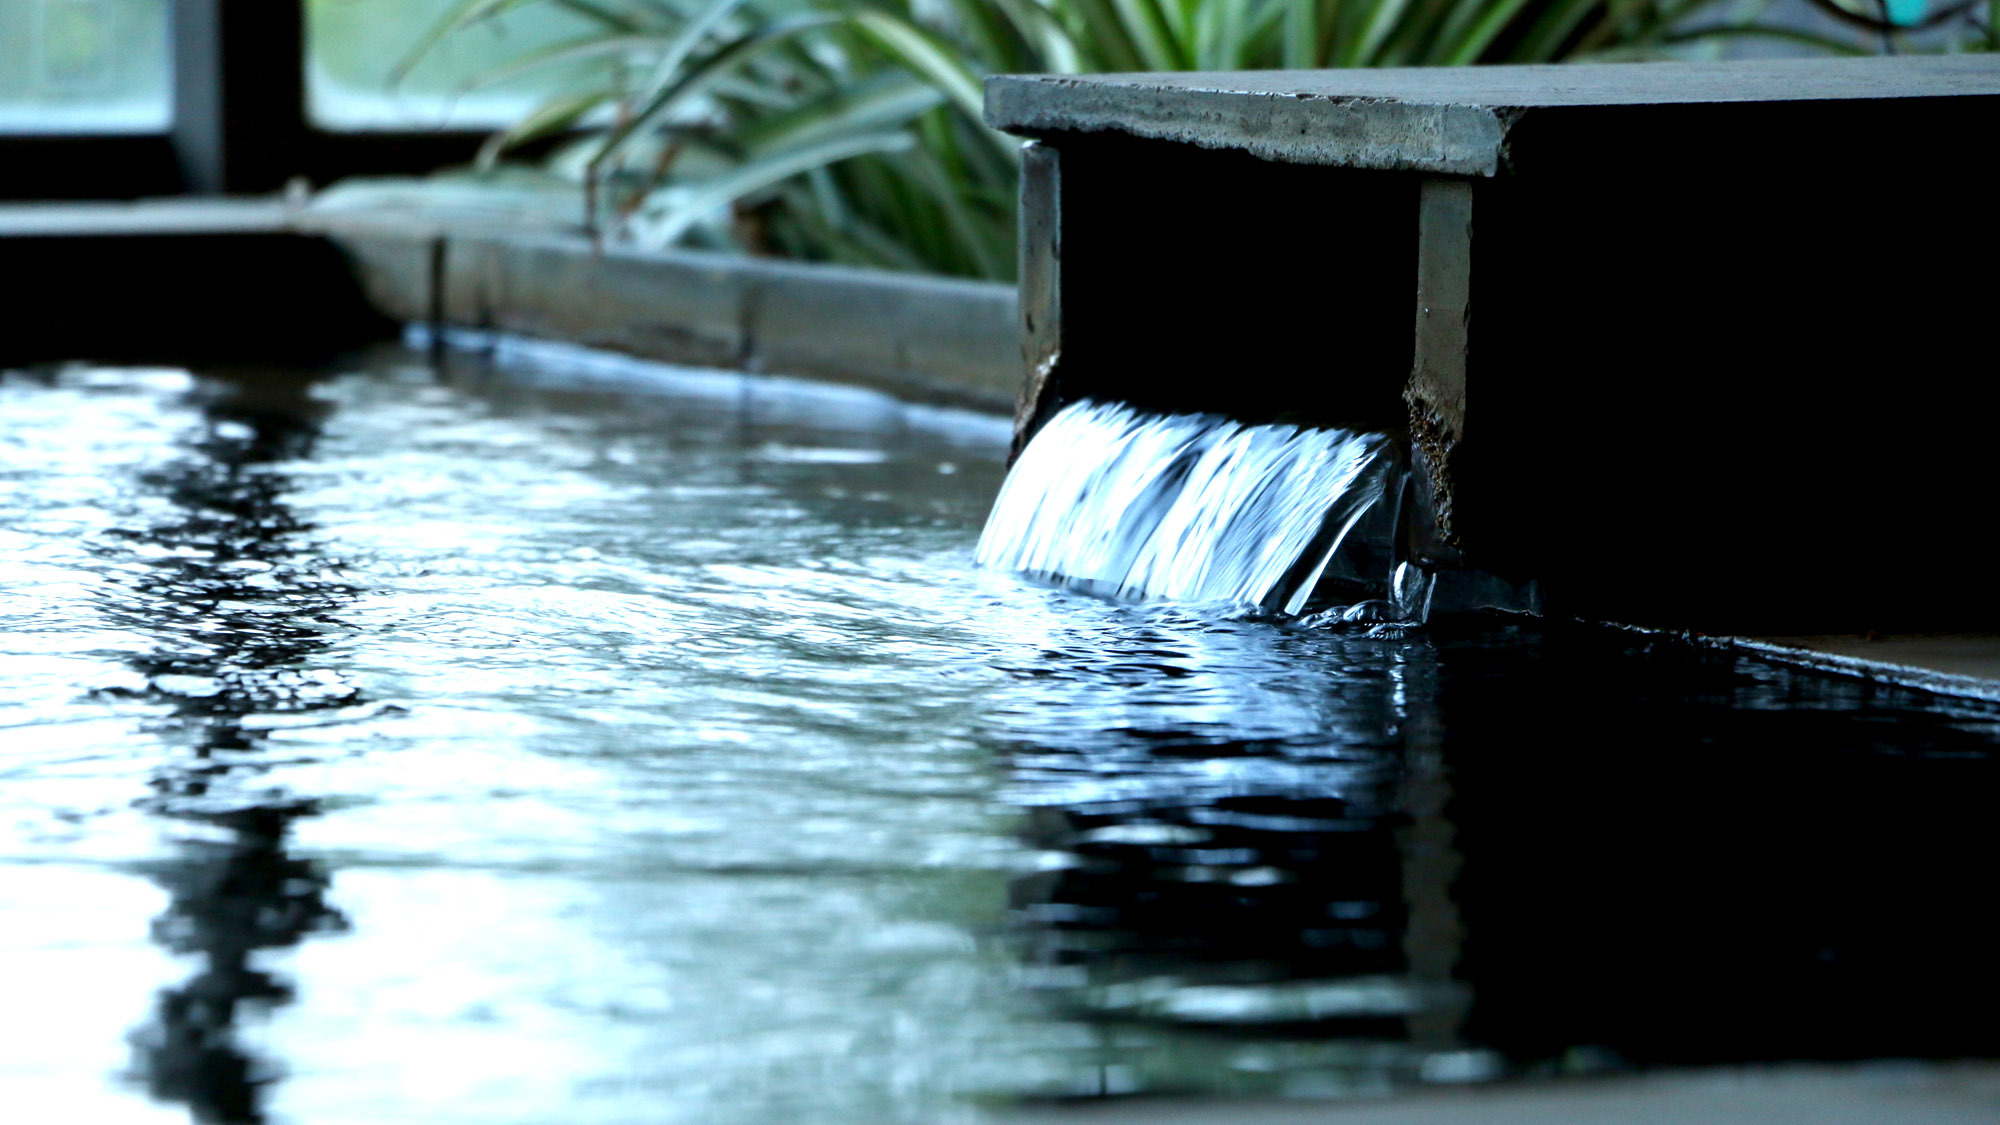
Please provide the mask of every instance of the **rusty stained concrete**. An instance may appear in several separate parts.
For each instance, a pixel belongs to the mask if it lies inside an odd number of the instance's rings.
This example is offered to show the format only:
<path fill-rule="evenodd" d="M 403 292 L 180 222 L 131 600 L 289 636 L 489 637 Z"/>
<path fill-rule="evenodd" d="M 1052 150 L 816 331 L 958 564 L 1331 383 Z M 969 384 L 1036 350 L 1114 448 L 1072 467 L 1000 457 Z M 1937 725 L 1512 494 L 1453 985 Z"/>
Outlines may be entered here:
<path fill-rule="evenodd" d="M 1760 103 L 2000 96 L 2000 59 L 1987 55 L 1762 61 L 1754 70 L 1729 62 L 1650 63 L 1617 65 L 1529 65 L 1157 74 L 1000 76 L 986 82 L 986 121 L 997 129 L 1028 137 L 1111 132 L 1210 149 L 1233 149 L 1278 162 L 1479 177 L 1497 176 L 1508 166 L 1517 125 L 1578 110 Z"/>

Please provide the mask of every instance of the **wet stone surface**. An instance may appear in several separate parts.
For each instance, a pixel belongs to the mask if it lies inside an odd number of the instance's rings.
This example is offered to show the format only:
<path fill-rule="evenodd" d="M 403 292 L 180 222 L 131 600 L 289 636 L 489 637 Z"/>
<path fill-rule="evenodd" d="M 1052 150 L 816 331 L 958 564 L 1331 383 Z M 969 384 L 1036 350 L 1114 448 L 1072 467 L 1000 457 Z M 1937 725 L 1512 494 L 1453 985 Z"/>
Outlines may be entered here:
<path fill-rule="evenodd" d="M 322 375 L 75 368 L 9 373 L 0 384 L 0 933 L 8 1017 L 0 1034 L 0 1094 L 28 1120 L 741 1122 L 976 1120 L 1018 1103 L 1127 1094 L 1367 1095 L 1412 1086 L 1718 1062 L 2000 1055 L 1983 890 L 2000 845 L 1991 816 L 1999 710 L 1625 636 L 1493 621 L 1407 633 L 1302 628 L 1171 606 L 1116 605 L 976 569 L 971 556 L 1010 436 L 1005 421 L 907 407 L 860 392 L 608 363 L 436 370 L 392 352 Z"/>

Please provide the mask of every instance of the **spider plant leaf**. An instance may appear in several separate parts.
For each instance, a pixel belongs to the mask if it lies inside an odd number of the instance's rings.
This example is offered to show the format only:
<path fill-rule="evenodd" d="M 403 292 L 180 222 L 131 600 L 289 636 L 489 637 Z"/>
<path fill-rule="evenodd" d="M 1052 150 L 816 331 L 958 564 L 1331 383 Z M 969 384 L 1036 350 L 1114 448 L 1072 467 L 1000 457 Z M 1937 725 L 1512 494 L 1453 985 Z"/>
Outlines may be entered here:
<path fill-rule="evenodd" d="M 1112 0 L 1146 68 L 1156 71 L 1170 71 L 1187 69 L 1192 60 L 1184 62 L 1169 21 L 1156 0 Z"/>
<path fill-rule="evenodd" d="M 1519 61 L 1538 62 L 1554 60 L 1564 43 L 1571 38 L 1587 16 L 1602 4 L 1604 0 L 1558 0 L 1540 14 L 1522 40 L 1516 54 Z"/>
<path fill-rule="evenodd" d="M 1002 6 L 987 0 L 963 0 L 952 6 L 958 38 L 962 38 L 965 44 L 958 53 L 980 60 L 996 71 L 1016 71 L 1022 69 L 1022 38 L 1009 15 Z"/>
<path fill-rule="evenodd" d="M 1358 22 L 1354 14 L 1359 8 L 1345 0 L 1320 0 L 1317 13 L 1318 37 L 1313 46 L 1313 67 L 1331 66 L 1337 44 L 1351 36 L 1353 24 Z"/>
<path fill-rule="evenodd" d="M 887 55 L 932 84 L 972 120 L 981 120 L 983 115 L 983 94 L 980 79 L 950 46 L 931 34 L 901 19 L 873 9 L 860 9 L 848 16 L 849 24 Z"/>
<path fill-rule="evenodd" d="M 664 46 L 666 38 L 657 34 L 646 33 L 572 39 L 531 51 L 473 76 L 466 84 L 466 90 L 481 89 L 541 68 L 605 57 L 627 57 Z"/>
<path fill-rule="evenodd" d="M 842 197 L 838 186 L 827 168 L 823 166 L 808 171 L 803 178 L 810 195 L 810 206 L 794 208 L 820 217 L 836 230 L 852 221 L 853 211 Z M 796 195 L 797 188 L 780 191 L 780 195 Z"/>
<path fill-rule="evenodd" d="M 944 218 L 945 228 L 959 249 L 959 254 L 972 265 L 973 271 L 984 276 L 997 276 L 1005 269 L 1003 264 L 1008 252 L 992 244 L 993 225 L 982 221 L 972 213 L 958 184 L 937 162 L 925 159 L 921 152 L 897 162 L 910 170 L 916 186 L 926 194 Z"/>
<path fill-rule="evenodd" d="M 1245 68 L 1243 52 L 1247 40 L 1249 4 L 1236 2 L 1202 4 L 1195 13 L 1194 33 L 1195 53 L 1194 65 L 1201 70 L 1232 70 Z"/>
<path fill-rule="evenodd" d="M 746 0 L 710 0 L 707 4 L 683 25 L 666 47 L 642 90 L 642 99 L 650 98 L 671 84 L 690 57 L 727 17 L 743 4 Z"/>
<path fill-rule="evenodd" d="M 1411 6 L 1405 11 L 1388 40 L 1377 53 L 1373 65 L 1423 65 L 1434 61 L 1440 27 L 1452 10 L 1458 6 L 1458 0 L 1412 0 Z"/>
<path fill-rule="evenodd" d="M 640 24 L 627 14 L 593 0 L 546 0 L 556 6 L 593 20 L 612 30 L 621 31 L 637 31 L 642 29 Z"/>
<path fill-rule="evenodd" d="M 1520 13 L 1527 0 L 1498 0 L 1485 8 L 1483 13 L 1452 46 L 1442 61 L 1446 65 L 1469 65 L 1479 61 L 1480 57 L 1511 21 Z"/>
<path fill-rule="evenodd" d="M 800 147 L 814 139 L 901 126 L 944 103 L 944 95 L 932 86 L 906 75 L 890 74 L 854 89 L 840 89 L 779 114 L 750 124 L 735 135 L 744 152 L 752 155 Z"/>
<path fill-rule="evenodd" d="M 1410 0 L 1371 0 L 1365 5 L 1366 15 L 1358 30 L 1348 41 L 1341 53 L 1338 65 L 1347 66 L 1375 65 L 1381 51 L 1409 10 Z"/>
<path fill-rule="evenodd" d="M 571 128 L 597 109 L 613 101 L 613 95 L 605 90 L 582 94 L 556 97 L 545 102 L 511 127 L 490 137 L 481 147 L 474 163 L 482 171 L 491 170 L 505 152 L 515 147 Z"/>
<path fill-rule="evenodd" d="M 1577 41 L 1575 49 L 1578 54 L 1589 54 L 1621 39 L 1621 31 L 1643 12 L 1650 0 L 1607 0 L 1601 16 Z"/>
<path fill-rule="evenodd" d="M 808 15 L 759 25 L 696 59 L 690 59 L 677 76 L 608 132 L 591 164 L 593 172 L 621 150 L 633 136 L 660 125 L 685 104 L 736 73 L 737 69 L 759 54 L 805 32 L 838 23 L 836 16 Z"/>
<path fill-rule="evenodd" d="M 712 212 L 807 171 L 865 154 L 908 151 L 916 143 L 910 133 L 897 131 L 836 137 L 748 162 L 715 179 L 697 184 L 684 184 L 652 193 L 656 202 L 651 208 L 661 221 L 650 232 L 659 245 L 671 245 Z"/>
<path fill-rule="evenodd" d="M 1664 44 L 1681 44 L 1713 39 L 1769 39 L 1804 44 L 1830 53 L 1851 56 L 1869 56 L 1875 53 L 1871 49 L 1831 37 L 1797 29 L 1763 24 L 1739 24 L 1714 26 L 1663 35 L 1658 40 Z"/>
<path fill-rule="evenodd" d="M 1071 0 L 1066 6 L 1077 22 L 1074 39 L 1088 54 L 1088 69 L 1104 71 L 1135 71 L 1145 68 L 1141 54 L 1125 24 L 1107 0 Z"/>
<path fill-rule="evenodd" d="M 1317 0 L 1286 0 L 1282 30 L 1283 66 L 1292 69 L 1308 69 L 1316 65 L 1319 28 Z"/>
<path fill-rule="evenodd" d="M 780 196 L 791 204 L 787 209 L 789 215 L 811 231 L 810 240 L 828 257 L 857 264 L 922 272 L 930 268 L 930 264 L 913 252 L 908 245 L 857 213 L 840 197 L 841 190 L 828 175 L 828 194 L 824 199 L 816 193 L 809 199 L 802 199 L 794 187 L 781 188 Z"/>
<path fill-rule="evenodd" d="M 628 16 L 604 7 L 593 0 L 460 0 L 452 8 L 448 9 L 422 33 L 417 42 L 391 70 L 389 80 L 391 85 L 398 85 L 406 79 L 410 71 L 434 50 L 441 41 L 450 35 L 480 21 L 497 17 L 510 11 L 536 4 L 552 4 L 589 19 L 615 33 L 636 33 L 643 29 Z"/>
<path fill-rule="evenodd" d="M 1083 69 L 1082 57 L 1066 26 L 1054 13 L 1036 0 L 991 0 L 995 8 L 1006 15 L 1030 52 L 1018 70 L 1048 73 L 1080 73 Z M 978 4 L 982 0 L 964 0 L 969 4 Z"/>

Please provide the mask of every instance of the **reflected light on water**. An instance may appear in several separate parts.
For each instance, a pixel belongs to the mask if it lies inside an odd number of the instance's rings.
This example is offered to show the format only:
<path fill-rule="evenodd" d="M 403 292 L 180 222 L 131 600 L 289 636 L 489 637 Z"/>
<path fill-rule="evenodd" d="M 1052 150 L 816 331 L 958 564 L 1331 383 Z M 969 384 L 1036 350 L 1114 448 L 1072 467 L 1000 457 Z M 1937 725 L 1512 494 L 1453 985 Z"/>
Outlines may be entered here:
<path fill-rule="evenodd" d="M 1992 790 L 1996 709 L 1847 684 L 1633 638 L 1490 623 L 1388 636 L 1089 598 L 974 567 L 973 546 L 1001 477 L 1006 421 L 905 406 L 881 395 L 513 346 L 504 363 L 430 367 L 395 351 L 325 376 L 82 369 L 6 374 L 0 390 L 0 944 L 29 1017 L 8 1021 L 0 1089 L 45 1118 L 144 1120 L 964 1121 L 1025 1099 L 1147 1092 L 1338 1094 L 1635 1064 L 2000 1051 L 1982 1016 L 1996 989 L 1969 888 L 2000 852 L 1979 796 Z"/>

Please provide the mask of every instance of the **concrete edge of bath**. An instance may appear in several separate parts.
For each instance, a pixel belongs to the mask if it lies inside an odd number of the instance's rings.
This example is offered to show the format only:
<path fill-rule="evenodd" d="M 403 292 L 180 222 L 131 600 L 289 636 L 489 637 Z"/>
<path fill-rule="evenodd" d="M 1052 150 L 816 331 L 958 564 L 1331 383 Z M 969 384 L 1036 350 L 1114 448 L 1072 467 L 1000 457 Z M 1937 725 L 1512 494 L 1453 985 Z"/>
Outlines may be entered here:
<path fill-rule="evenodd" d="M 2000 702 L 2000 637 L 1988 633 L 1883 637 L 1823 636 L 1767 638 L 1729 638 L 1721 642 L 1738 651 L 1770 661 L 1826 673 L 1926 691 L 1941 695 Z"/>
<path fill-rule="evenodd" d="M 1889 1062 L 1846 1065 L 1798 1065 L 1695 1070 L 1415 1092 L 1373 1101 L 1233 1101 L 1225 1099 L 1185 1102 L 1142 1099 L 1060 1103 L 1003 1116 L 1008 1125 L 1127 1125 L 1531 1125 L 1772 1125 L 1779 1122 L 1812 1122 L 1816 1125 L 1872 1125 L 1890 1121 L 1948 1125 L 1992 1121 L 2000 1111 L 2000 1068 L 1990 1064 L 1925 1064 Z"/>
<path fill-rule="evenodd" d="M 296 219 L 298 228 L 324 235 L 348 255 L 372 304 L 397 319 L 566 340 L 664 361 L 801 375 L 863 385 L 922 401 L 1004 412 L 1014 406 L 1021 368 L 1013 286 L 701 252 L 661 252 L 598 246 L 582 234 L 548 230 L 517 232 L 472 226 L 449 229 L 389 214 L 305 212 Z"/>
<path fill-rule="evenodd" d="M 1842 634 L 1768 637 L 1702 633 L 1618 623 L 1575 621 L 1579 624 L 1732 653 L 1775 664 L 1887 686 L 1904 688 L 1955 698 L 2000 702 L 2000 634 L 1976 632 L 1874 636 Z"/>
<path fill-rule="evenodd" d="M 117 240 L 210 239 L 209 247 L 275 240 L 309 249 L 323 236 L 342 248 L 371 306 L 390 320 L 428 322 L 562 339 L 656 359 L 778 372 L 874 386 L 914 399 L 1007 413 L 1023 381 L 1012 287 L 706 254 L 597 251 L 582 236 L 442 224 L 396 214 L 304 212 L 277 199 L 0 206 L 0 264 L 10 263 L 25 242 L 47 247 L 83 239 L 99 246 Z M 2000 700 L 2000 637 L 1981 634 L 1953 638 L 1820 636 L 1713 639 L 1760 658 L 1956 696 Z M 311 290 L 321 279 L 290 277 L 286 284 Z M 156 284 L 159 275 L 142 271 L 138 284 Z"/>
<path fill-rule="evenodd" d="M 136 202 L 90 203 L 11 203 L 0 207 L 0 239 L 35 237 L 100 237 L 130 235 L 261 233 L 280 234 L 291 232 L 296 209 L 279 199 L 213 199 L 194 198 Z"/>
<path fill-rule="evenodd" d="M 18 312 L 6 359 L 22 361 L 88 353 L 106 336 L 70 319 L 68 307 L 101 319 L 107 306 L 147 309 L 160 322 L 145 345 L 169 358 L 150 338 L 180 345 L 234 304 L 295 297 L 311 323 L 267 325 L 278 342 L 323 327 L 347 338 L 381 328 L 347 323 L 363 299 L 377 318 L 557 338 L 664 361 L 791 374 L 868 386 L 914 400 L 1011 413 L 1021 380 L 1015 289 L 1009 285 L 703 253 L 601 248 L 579 233 L 430 219 L 391 211 L 324 211 L 266 198 L 0 206 L 0 266 L 47 281 L 36 293 L 49 308 Z M 199 285 L 161 287 L 197 245 L 203 260 Z M 218 251 L 259 262 L 265 274 L 227 268 Z M 337 302 L 345 319 L 337 326 L 328 315 Z M 62 337 L 41 348 L 27 336 Z"/>

